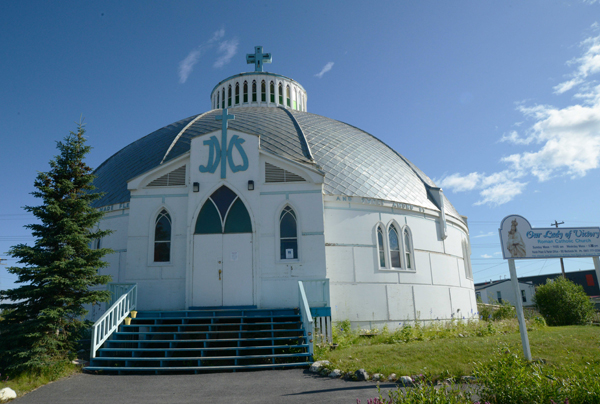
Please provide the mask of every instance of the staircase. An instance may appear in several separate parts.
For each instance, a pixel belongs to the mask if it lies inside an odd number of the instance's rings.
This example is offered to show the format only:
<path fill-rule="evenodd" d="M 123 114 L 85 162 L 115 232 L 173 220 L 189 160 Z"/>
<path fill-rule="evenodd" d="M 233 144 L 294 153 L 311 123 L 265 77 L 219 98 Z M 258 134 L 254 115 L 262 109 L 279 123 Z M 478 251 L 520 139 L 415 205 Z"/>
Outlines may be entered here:
<path fill-rule="evenodd" d="M 215 308 L 201 308 L 178 311 L 139 311 L 136 318 L 131 320 L 131 325 L 122 325 L 104 345 L 92 360 L 86 371 L 114 374 L 155 374 L 192 373 L 298 367 L 305 367 L 311 365 L 309 347 L 298 309 L 258 309 L 254 307 L 219 307 Z"/>

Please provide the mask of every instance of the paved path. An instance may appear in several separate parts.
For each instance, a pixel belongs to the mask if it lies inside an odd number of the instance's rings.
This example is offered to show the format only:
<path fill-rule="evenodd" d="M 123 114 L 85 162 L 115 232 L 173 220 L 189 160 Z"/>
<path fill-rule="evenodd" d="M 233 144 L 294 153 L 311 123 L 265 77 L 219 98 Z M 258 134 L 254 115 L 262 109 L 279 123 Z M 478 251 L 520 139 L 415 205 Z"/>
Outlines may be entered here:
<path fill-rule="evenodd" d="M 15 400 L 15 404 L 97 404 L 132 404 L 209 403 L 213 404 L 224 403 L 230 404 L 243 403 L 277 404 L 298 403 L 336 403 L 355 404 L 358 397 L 365 404 L 368 399 L 377 396 L 377 384 L 373 382 L 354 382 L 315 376 L 302 369 L 285 370 L 168 376 L 100 376 L 80 374 L 46 385 Z M 387 398 L 387 391 L 396 387 L 394 383 L 381 383 L 382 392 Z"/>

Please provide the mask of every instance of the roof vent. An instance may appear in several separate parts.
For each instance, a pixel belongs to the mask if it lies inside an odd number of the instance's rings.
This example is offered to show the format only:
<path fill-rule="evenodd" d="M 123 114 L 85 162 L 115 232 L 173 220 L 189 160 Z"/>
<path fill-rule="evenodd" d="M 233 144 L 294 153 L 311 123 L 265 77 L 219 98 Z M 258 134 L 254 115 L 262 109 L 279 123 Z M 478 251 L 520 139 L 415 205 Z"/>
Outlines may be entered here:
<path fill-rule="evenodd" d="M 148 187 L 160 187 L 177 186 L 181 186 L 185 185 L 186 165 L 180 167 L 175 170 L 164 175 L 154 180 L 148 184 Z"/>
<path fill-rule="evenodd" d="M 282 168 L 276 166 L 265 161 L 265 182 L 268 183 L 291 182 L 299 182 L 306 181 L 304 178 L 294 173 L 288 171 Z"/>

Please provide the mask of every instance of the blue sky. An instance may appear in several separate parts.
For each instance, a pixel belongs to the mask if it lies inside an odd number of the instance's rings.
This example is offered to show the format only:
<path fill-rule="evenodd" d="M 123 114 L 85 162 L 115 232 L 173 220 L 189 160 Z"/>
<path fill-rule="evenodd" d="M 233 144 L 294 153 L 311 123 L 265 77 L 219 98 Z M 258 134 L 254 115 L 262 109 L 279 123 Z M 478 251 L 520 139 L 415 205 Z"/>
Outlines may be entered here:
<path fill-rule="evenodd" d="M 600 1 L 481 1 L 379 1 L 313 1 L 293 2 L 271 1 L 176 1 L 0 2 L 0 136 L 3 153 L 0 162 L 0 256 L 10 265 L 16 262 L 4 254 L 14 244 L 34 241 L 22 226 L 34 220 L 21 206 L 39 204 L 30 194 L 37 171 L 48 170 L 48 161 L 56 154 L 55 143 L 71 131 L 82 115 L 85 119 L 89 143 L 93 148 L 87 162 L 94 168 L 129 143 L 175 121 L 210 109 L 209 91 L 222 79 L 253 68 L 244 59 L 258 44 L 273 55 L 273 63 L 264 69 L 296 79 L 308 92 L 308 111 L 345 122 L 370 132 L 407 157 L 438 183 L 461 214 L 468 217 L 471 233 L 473 269 L 476 282 L 508 276 L 507 263 L 501 260 L 498 227 L 503 217 L 520 213 L 536 227 L 548 227 L 555 219 L 570 227 L 600 225 L 599 193 L 600 169 Z M 518 263 L 518 275 L 533 275 L 560 271 L 559 260 L 531 260 Z M 593 268 L 592 259 L 565 259 L 567 272 Z M 15 278 L 0 266 L 0 289 L 11 287 Z"/>

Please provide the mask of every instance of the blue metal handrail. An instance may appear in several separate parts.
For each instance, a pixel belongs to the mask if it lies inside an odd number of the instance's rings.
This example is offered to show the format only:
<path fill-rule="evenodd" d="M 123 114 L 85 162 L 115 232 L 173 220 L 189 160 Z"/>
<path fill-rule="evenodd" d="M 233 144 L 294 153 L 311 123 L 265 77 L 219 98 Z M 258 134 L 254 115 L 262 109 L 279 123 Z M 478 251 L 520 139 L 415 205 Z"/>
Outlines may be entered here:
<path fill-rule="evenodd" d="M 303 281 L 298 281 L 299 293 L 299 307 L 306 339 L 308 343 L 309 347 L 309 352 L 311 356 L 314 354 L 313 339 L 312 339 L 314 323 L 304 288 Z"/>

